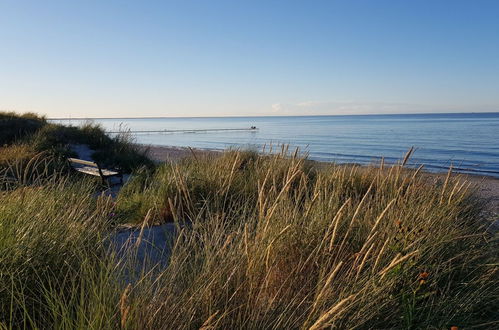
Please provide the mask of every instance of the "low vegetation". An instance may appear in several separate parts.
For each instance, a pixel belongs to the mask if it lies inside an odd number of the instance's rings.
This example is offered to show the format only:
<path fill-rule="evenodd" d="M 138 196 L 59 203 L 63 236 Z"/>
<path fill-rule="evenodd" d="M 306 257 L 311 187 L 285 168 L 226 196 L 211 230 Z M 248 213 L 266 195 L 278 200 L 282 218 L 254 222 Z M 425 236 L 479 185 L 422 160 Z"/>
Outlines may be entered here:
<path fill-rule="evenodd" d="M 100 125 L 89 122 L 79 126 L 67 126 L 56 124 L 49 124 L 40 129 L 36 134 L 31 137 L 30 142 L 37 151 L 50 151 L 52 154 L 64 156 L 78 156 L 68 147 L 72 144 L 83 144 L 96 151 L 91 157 L 104 166 L 119 167 L 128 173 L 143 166 L 152 166 L 152 162 L 146 157 L 144 152 L 139 150 L 128 134 L 124 132 L 113 137 L 108 136 Z"/>
<path fill-rule="evenodd" d="M 483 204 L 466 182 L 450 175 L 436 182 L 417 171 L 404 169 L 403 163 L 389 167 L 367 167 L 318 164 L 288 153 L 263 155 L 252 152 L 229 151 L 220 156 L 194 156 L 176 163 L 166 163 L 153 168 L 137 170 L 115 200 L 98 194 L 95 182 L 65 175 L 45 176 L 26 168 L 25 176 L 34 178 L 28 183 L 10 178 L 9 185 L 1 181 L 0 203 L 0 328 L 118 328 L 141 329 L 178 328 L 247 328 L 254 329 L 277 328 L 406 328 L 496 328 L 499 324 L 498 238 L 488 233 L 481 215 Z M 117 223 L 132 223 L 141 227 L 173 221 L 179 232 L 172 243 L 167 267 L 137 274 L 136 244 L 119 257 L 109 248 Z"/>
<path fill-rule="evenodd" d="M 497 242 L 486 234 L 480 216 L 481 205 L 464 183 L 450 178 L 435 186 L 420 174 L 396 166 L 385 169 L 333 165 L 317 167 L 303 159 L 281 155 L 265 156 L 241 152 L 229 152 L 218 158 L 189 159 L 177 164 L 164 164 L 151 176 L 137 176 L 118 197 L 117 208 L 126 220 L 154 219 L 157 223 L 164 221 L 189 221 L 193 225 L 182 232 L 174 247 L 169 267 L 161 274 L 159 288 L 134 290 L 137 301 L 136 317 L 144 322 L 139 325 L 153 328 L 170 323 L 174 328 L 212 326 L 219 328 L 416 328 L 462 326 L 490 326 L 489 321 L 497 321 L 498 287 Z"/>
<path fill-rule="evenodd" d="M 57 168 L 59 170 L 66 166 L 64 159 L 70 156 L 74 157 L 78 155 L 72 150 L 71 145 L 85 145 L 96 152 L 92 155 L 94 160 L 106 166 L 119 168 L 128 173 L 141 167 L 152 167 L 152 162 L 145 156 L 145 151 L 138 148 L 133 142 L 132 138 L 125 131 L 112 137 L 108 136 L 102 127 L 91 122 L 86 123 L 80 126 L 68 126 L 49 122 L 44 118 L 30 113 L 22 115 L 11 113 L 0 112 L 0 170 L 8 167 L 14 163 L 19 163 L 19 159 L 28 159 L 40 154 L 59 160 Z"/>
<path fill-rule="evenodd" d="M 46 120 L 45 118 L 32 113 L 28 113 L 19 115 L 13 112 L 0 112 L 0 146 L 6 145 L 30 135 L 31 135 L 47 124 Z"/>
<path fill-rule="evenodd" d="M 97 329 L 104 325 L 98 323 L 97 314 L 112 312 L 108 309 L 98 310 L 106 305 L 102 302 L 92 298 L 95 290 L 101 290 L 100 294 L 111 287 L 97 287 L 104 284 L 106 253 L 103 243 L 109 218 L 108 211 L 111 201 L 102 197 L 96 200 L 93 196 L 94 186 L 92 182 L 72 182 L 64 180 L 52 182 L 45 181 L 43 185 L 23 187 L 0 193 L 0 328 L 76 328 L 80 324 Z M 113 319 L 106 316 L 107 323 Z"/>

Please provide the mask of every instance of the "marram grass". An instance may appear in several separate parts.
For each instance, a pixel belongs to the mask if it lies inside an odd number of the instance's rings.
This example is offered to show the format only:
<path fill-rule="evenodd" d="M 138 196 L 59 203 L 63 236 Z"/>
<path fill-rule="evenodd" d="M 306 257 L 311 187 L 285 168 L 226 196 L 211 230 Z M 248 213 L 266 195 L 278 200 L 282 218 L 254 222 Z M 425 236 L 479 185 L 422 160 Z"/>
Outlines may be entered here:
<path fill-rule="evenodd" d="M 401 328 L 493 328 L 498 326 L 499 285 L 498 281 L 497 238 L 487 233 L 480 215 L 483 207 L 465 182 L 451 176 L 436 183 L 422 172 L 404 169 L 402 165 L 373 168 L 316 164 L 296 156 L 270 155 L 231 151 L 217 157 L 194 157 L 175 164 L 164 164 L 155 170 L 138 173 L 119 195 L 115 204 L 103 197 L 95 199 L 91 185 L 74 184 L 70 182 L 9 190 L 0 195 L 1 254 L 3 258 L 0 281 L 1 321 L 4 327 L 171 329 L 195 328 L 212 329 L 246 329 Z M 167 268 L 144 273 L 128 284 L 126 272 L 136 267 L 132 244 L 129 259 L 116 259 L 106 247 L 107 235 L 111 233 L 109 213 L 117 214 L 111 220 L 144 225 L 172 221 L 179 224 L 179 233 L 172 243 L 172 252 Z"/>

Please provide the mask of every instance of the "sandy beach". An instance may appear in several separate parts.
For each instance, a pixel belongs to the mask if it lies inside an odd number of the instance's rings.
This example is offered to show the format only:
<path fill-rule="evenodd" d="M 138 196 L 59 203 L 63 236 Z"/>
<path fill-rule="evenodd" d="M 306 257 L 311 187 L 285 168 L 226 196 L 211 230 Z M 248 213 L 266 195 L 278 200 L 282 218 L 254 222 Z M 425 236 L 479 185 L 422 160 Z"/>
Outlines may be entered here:
<path fill-rule="evenodd" d="M 176 161 L 180 160 L 180 159 L 194 155 L 220 154 L 221 151 L 202 149 L 186 147 L 162 146 L 156 146 L 152 145 L 148 146 L 144 145 L 139 145 L 139 148 L 147 153 L 147 156 L 155 162 Z"/>

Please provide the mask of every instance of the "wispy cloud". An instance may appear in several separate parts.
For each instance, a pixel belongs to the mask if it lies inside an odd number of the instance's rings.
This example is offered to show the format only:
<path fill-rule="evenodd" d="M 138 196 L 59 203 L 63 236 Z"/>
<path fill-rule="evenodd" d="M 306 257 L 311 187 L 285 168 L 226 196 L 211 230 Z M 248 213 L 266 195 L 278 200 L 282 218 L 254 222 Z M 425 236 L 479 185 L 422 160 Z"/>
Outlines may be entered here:
<path fill-rule="evenodd" d="M 271 105 L 272 112 L 276 113 L 281 111 L 282 110 L 282 106 L 281 103 L 275 103 Z"/>
<path fill-rule="evenodd" d="M 284 115 L 339 115 L 343 114 L 347 115 L 352 114 L 379 114 L 402 113 L 408 113 L 427 112 L 439 110 L 434 106 L 415 104 L 388 102 L 369 102 L 347 101 L 309 101 L 311 100 L 294 103 L 275 103 L 271 105 L 272 112 Z"/>
<path fill-rule="evenodd" d="M 303 101 L 305 102 L 300 102 L 296 104 L 297 106 L 304 107 L 308 107 L 320 105 L 321 104 L 325 102 L 313 101 Z"/>

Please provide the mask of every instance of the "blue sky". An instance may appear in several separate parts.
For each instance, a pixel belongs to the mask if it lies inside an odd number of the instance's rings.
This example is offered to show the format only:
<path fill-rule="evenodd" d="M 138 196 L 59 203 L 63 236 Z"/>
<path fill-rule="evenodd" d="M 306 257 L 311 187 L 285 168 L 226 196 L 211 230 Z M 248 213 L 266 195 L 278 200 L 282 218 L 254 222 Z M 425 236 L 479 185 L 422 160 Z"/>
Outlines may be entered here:
<path fill-rule="evenodd" d="M 285 115 L 446 112 L 499 111 L 499 1 L 474 0 L 390 1 L 214 1 L 0 1 L 0 110 L 41 112 L 51 117 L 95 117 Z"/>

